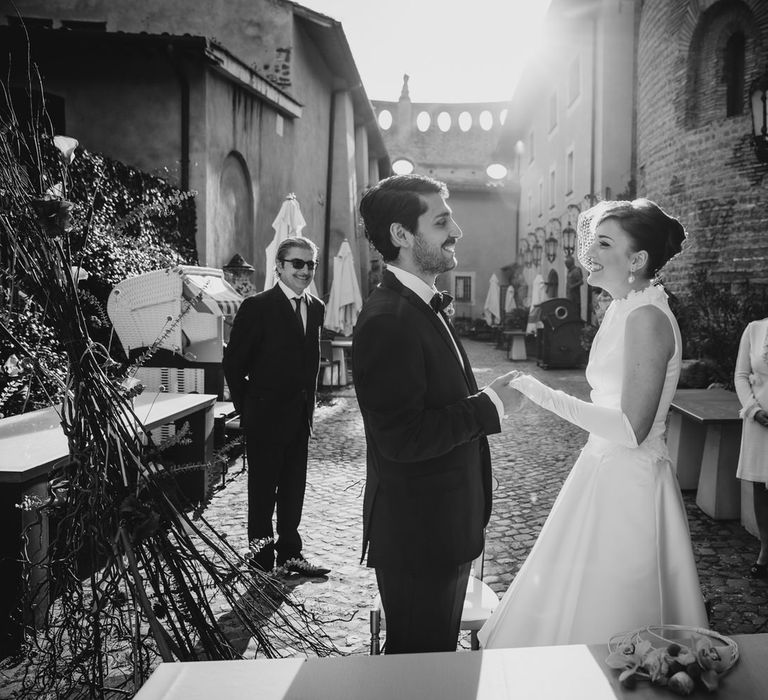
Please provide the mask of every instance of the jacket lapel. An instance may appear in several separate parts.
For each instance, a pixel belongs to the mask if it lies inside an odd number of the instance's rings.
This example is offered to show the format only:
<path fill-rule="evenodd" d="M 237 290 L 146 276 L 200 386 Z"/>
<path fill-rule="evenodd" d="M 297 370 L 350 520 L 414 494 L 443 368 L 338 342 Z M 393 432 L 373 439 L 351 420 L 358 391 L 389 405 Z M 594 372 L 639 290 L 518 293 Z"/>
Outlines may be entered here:
<path fill-rule="evenodd" d="M 306 332 L 307 336 L 316 336 L 315 330 L 321 326 L 322 322 L 321 311 L 321 307 L 318 301 L 311 295 L 307 293 L 305 296 L 307 303 L 307 327 Z"/>
<path fill-rule="evenodd" d="M 446 323 L 442 322 L 432 308 L 428 305 L 416 294 L 411 290 L 403 285 L 391 272 L 385 270 L 382 279 L 382 286 L 398 293 L 405 298 L 424 315 L 428 322 L 435 328 L 462 372 L 469 388 L 476 392 L 476 386 L 471 373 L 467 371 L 469 364 L 465 353 L 448 319 L 444 316 Z M 461 357 L 461 361 L 455 352 L 458 346 Z M 457 341 L 455 348 L 453 341 Z"/>
<path fill-rule="evenodd" d="M 305 335 L 304 330 L 301 325 L 296 316 L 294 303 L 286 295 L 280 286 L 276 283 L 272 289 L 274 303 L 281 309 L 280 313 L 284 315 L 289 314 L 291 321 L 287 322 L 289 327 L 293 327 L 295 332 L 303 337 Z"/>
<path fill-rule="evenodd" d="M 477 392 L 478 388 L 474 375 L 471 369 L 467 354 L 453 325 L 447 317 L 445 317 L 446 323 L 458 349 L 462 359 L 462 369 L 470 389 L 472 393 Z"/>

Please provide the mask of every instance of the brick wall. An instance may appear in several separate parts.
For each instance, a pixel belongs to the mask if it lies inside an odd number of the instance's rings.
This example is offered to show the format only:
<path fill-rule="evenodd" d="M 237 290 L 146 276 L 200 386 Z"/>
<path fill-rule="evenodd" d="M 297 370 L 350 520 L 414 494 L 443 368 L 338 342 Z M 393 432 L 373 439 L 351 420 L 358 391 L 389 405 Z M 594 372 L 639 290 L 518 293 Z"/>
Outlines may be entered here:
<path fill-rule="evenodd" d="M 693 268 L 706 266 L 715 280 L 738 283 L 747 278 L 756 283 L 768 283 L 768 164 L 760 163 L 754 155 L 748 85 L 766 64 L 768 41 L 768 4 L 762 0 L 721 0 L 717 1 L 645 0 L 639 27 L 637 132 L 638 196 L 648 196 L 682 221 L 690 235 L 686 249 L 669 267 L 666 277 L 673 292 L 682 292 Z M 743 31 L 746 40 L 743 114 L 726 117 L 723 60 L 725 42 L 734 31 Z"/>

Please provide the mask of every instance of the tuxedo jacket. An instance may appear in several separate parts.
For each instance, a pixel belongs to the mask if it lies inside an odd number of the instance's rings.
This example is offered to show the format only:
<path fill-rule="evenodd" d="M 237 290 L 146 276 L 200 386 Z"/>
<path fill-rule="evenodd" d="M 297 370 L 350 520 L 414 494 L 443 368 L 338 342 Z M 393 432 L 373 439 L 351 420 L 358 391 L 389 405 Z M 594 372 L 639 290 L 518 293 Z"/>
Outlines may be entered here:
<path fill-rule="evenodd" d="M 484 543 L 484 530 L 491 513 L 491 464 L 486 435 L 500 431 L 499 415 L 490 397 L 480 392 L 456 332 L 447 330 L 435 312 L 421 298 L 400 283 L 392 273 L 385 271 L 383 280 L 366 301 L 355 328 L 352 355 L 354 384 L 364 424 L 367 443 L 367 476 L 364 500 L 363 559 L 368 552 L 367 566 L 398 567 L 414 570 L 438 566 L 453 566 L 470 561 L 480 554 Z M 451 336 L 461 352 L 459 361 Z"/>
<path fill-rule="evenodd" d="M 295 307 L 277 283 L 273 288 L 245 299 L 236 314 L 228 343 L 223 354 L 223 369 L 235 409 L 240 412 L 247 439 L 284 443 L 292 443 L 302 425 L 307 425 L 311 431 L 320 358 L 319 341 L 326 307 L 321 300 L 308 294 L 306 334 L 295 314 Z"/>

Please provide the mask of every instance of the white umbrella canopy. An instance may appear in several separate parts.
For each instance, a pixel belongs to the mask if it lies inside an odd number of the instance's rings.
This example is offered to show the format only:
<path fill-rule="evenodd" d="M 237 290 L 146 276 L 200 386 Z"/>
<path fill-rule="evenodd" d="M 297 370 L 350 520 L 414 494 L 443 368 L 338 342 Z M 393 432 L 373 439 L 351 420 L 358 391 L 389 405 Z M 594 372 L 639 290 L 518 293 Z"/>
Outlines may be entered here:
<path fill-rule="evenodd" d="M 266 264 L 264 290 L 272 288 L 277 280 L 275 273 L 275 263 L 276 253 L 280 243 L 288 237 L 300 236 L 306 224 L 297 199 L 294 193 L 289 193 L 284 200 L 278 213 L 272 224 L 275 233 L 272 240 L 266 249 Z M 317 297 L 317 290 L 313 279 L 309 287 L 309 292 Z"/>
<path fill-rule="evenodd" d="M 494 272 L 489 279 L 489 290 L 484 305 L 484 318 L 489 326 L 497 325 L 500 321 L 500 287 L 498 279 Z"/>
<path fill-rule="evenodd" d="M 342 243 L 333 261 L 333 276 L 324 325 L 328 329 L 346 336 L 350 336 L 362 306 L 362 299 L 356 274 L 352 250 L 346 238 Z"/>

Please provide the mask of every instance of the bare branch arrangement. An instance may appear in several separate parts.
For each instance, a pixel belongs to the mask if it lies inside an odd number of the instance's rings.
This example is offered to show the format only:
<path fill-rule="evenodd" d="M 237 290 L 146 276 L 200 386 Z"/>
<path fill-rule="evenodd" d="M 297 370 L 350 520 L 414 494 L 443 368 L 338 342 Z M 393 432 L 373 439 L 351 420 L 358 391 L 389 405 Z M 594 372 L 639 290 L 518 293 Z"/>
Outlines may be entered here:
<path fill-rule="evenodd" d="M 0 332 L 14 349 L 15 374 L 55 375 L 36 349 L 19 340 L 7 320 L 23 301 L 41 307 L 67 357 L 67 376 L 58 377 L 61 424 L 69 444 L 69 459 L 51 474 L 48 499 L 27 499 L 19 506 L 42 521 L 47 518 L 51 534 L 47 551 L 37 554 L 32 529 L 27 529 L 23 543 L 26 593 L 21 616 L 38 618 L 38 625 L 27 626 L 27 653 L 36 659 L 24 679 L 24 697 L 131 697 L 157 661 L 241 658 L 241 654 L 228 638 L 213 608 L 226 601 L 243 632 L 255 641 L 257 656 L 327 655 L 338 652 L 322 629 L 322 622 L 289 594 L 282 584 L 257 570 L 198 514 L 193 518 L 174 487 L 174 474 L 131 408 L 136 389 L 124 379 L 131 371 L 112 359 L 108 350 L 90 337 L 77 284 L 78 251 L 72 241 L 89 238 L 87 203 L 76 203 L 80 215 L 73 223 L 73 204 L 68 201 L 68 169 L 79 148 L 75 140 L 54 135 L 42 111 L 28 124 L 19 124 L 4 85 L 5 109 L 0 109 L 0 253 L 4 307 L 0 312 Z"/>

